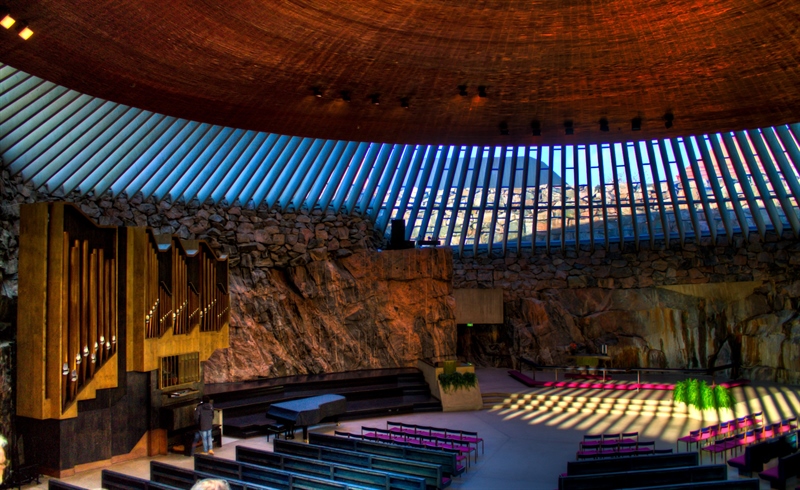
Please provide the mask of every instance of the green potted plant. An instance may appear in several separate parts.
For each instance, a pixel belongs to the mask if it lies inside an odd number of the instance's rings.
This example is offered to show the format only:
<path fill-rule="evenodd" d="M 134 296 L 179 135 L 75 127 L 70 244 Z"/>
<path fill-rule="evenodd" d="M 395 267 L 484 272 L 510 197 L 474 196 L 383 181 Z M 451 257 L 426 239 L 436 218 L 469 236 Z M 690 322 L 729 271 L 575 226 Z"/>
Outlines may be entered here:
<path fill-rule="evenodd" d="M 687 379 L 676 383 L 673 392 L 673 398 L 676 402 L 683 403 L 689 406 L 693 406 L 700 410 L 725 409 L 732 409 L 734 405 L 734 400 L 729 389 L 719 385 L 715 385 L 709 386 L 706 381 L 694 379 Z"/>

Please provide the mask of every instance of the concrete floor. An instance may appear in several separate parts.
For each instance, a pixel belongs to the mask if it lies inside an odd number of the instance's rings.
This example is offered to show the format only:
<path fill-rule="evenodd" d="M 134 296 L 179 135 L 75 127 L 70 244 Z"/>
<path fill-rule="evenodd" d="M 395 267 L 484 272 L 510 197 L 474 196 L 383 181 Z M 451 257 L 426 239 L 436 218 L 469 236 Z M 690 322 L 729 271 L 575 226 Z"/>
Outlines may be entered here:
<path fill-rule="evenodd" d="M 331 424 L 320 425 L 311 430 L 331 434 L 334 429 L 359 432 L 361 425 L 384 427 L 387 420 L 477 431 L 485 441 L 486 453 L 479 455 L 477 463 L 473 463 L 468 472 L 455 480 L 451 488 L 458 490 L 527 490 L 556 488 L 558 475 L 566 470 L 566 462 L 572 460 L 584 433 L 638 431 L 642 439 L 655 440 L 657 448 L 675 448 L 677 438 L 693 430 L 727 418 L 727 414 L 692 412 L 680 418 L 592 413 L 527 412 L 513 409 L 488 409 L 474 412 L 411 414 L 344 422 L 338 428 Z M 738 403 L 734 413 L 739 416 L 756 411 L 764 411 L 766 421 L 777 421 L 792 414 L 800 414 L 800 388 L 765 384 L 758 384 L 735 391 Z M 508 376 L 505 369 L 486 368 L 477 371 L 482 393 L 538 393 L 582 396 L 625 397 L 671 399 L 671 392 L 598 392 L 594 390 L 528 389 Z M 149 477 L 149 460 L 153 459 L 178 466 L 192 468 L 192 459 L 172 454 L 120 463 L 112 466 L 112 470 L 145 478 Z M 272 450 L 272 444 L 263 437 L 240 440 L 225 437 L 223 448 L 214 451 L 218 457 L 234 459 L 236 445 Z M 100 470 L 92 470 L 64 479 L 68 483 L 88 488 L 100 488 Z M 46 479 L 39 485 L 33 485 L 26 488 L 46 488 Z M 551 373 L 537 373 L 537 379 L 546 379 Z M 729 472 L 729 478 L 739 478 L 734 470 Z M 793 478 L 787 488 L 793 488 L 797 483 Z M 763 481 L 762 488 L 770 487 Z"/>

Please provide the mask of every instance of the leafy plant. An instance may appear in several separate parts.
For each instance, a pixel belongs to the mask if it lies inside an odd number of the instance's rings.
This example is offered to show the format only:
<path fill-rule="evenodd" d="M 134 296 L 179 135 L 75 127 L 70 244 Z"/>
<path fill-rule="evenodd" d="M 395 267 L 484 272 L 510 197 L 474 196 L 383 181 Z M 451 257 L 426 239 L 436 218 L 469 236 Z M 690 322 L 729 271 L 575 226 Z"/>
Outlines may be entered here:
<path fill-rule="evenodd" d="M 438 378 L 444 392 L 449 393 L 456 391 L 463 388 L 466 389 L 471 389 L 477 385 L 477 378 L 475 374 L 470 372 L 461 373 L 457 372 L 451 373 L 443 373 L 438 376 Z"/>
<path fill-rule="evenodd" d="M 734 400 L 729 389 L 719 385 L 709 386 L 704 380 L 688 379 L 676 383 L 673 392 L 673 398 L 676 402 L 683 403 L 689 406 L 694 406 L 701 410 L 729 408 L 733 408 Z"/>

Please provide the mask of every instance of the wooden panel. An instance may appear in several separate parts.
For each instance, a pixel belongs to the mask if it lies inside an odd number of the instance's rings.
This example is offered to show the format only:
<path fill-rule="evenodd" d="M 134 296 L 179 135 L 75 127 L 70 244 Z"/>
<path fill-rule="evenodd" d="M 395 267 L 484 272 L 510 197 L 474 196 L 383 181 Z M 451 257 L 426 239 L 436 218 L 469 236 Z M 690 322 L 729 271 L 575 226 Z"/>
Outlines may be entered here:
<path fill-rule="evenodd" d="M 46 203 L 21 206 L 19 262 L 19 297 L 25 299 L 19 302 L 18 311 L 17 350 L 17 375 L 19 380 L 27 380 L 23 383 L 17 383 L 17 415 L 39 419 L 46 418 L 50 408 L 45 406 L 45 366 L 42 360 L 46 358 L 45 351 L 45 336 L 41 334 L 45 329 L 47 278 L 47 262 L 41 259 L 47 256 L 48 244 L 48 212 Z"/>
<path fill-rule="evenodd" d="M 501 324 L 504 322 L 503 315 L 503 289 L 455 289 L 454 294 L 456 305 L 456 324 Z"/>

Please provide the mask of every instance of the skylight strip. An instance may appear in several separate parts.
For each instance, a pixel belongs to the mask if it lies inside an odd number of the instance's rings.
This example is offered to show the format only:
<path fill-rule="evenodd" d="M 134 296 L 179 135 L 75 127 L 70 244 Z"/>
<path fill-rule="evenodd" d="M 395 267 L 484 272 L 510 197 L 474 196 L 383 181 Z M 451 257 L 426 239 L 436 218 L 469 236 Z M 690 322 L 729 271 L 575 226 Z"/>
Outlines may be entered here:
<path fill-rule="evenodd" d="M 737 143 L 734 141 L 732 133 L 728 132 L 722 134 L 722 144 L 724 145 L 738 180 L 741 190 L 744 195 L 748 205 L 750 218 L 754 221 L 759 234 L 763 240 L 766 236 L 766 226 L 761 213 L 761 208 L 758 204 L 749 179 L 747 173 L 744 168 Z"/>
<path fill-rule="evenodd" d="M 283 155 L 273 168 L 272 172 L 267 176 L 267 180 L 274 183 L 268 190 L 263 202 L 268 208 L 272 208 L 276 203 L 283 192 L 287 190 L 287 185 L 289 181 L 296 172 L 299 165 L 305 158 L 314 141 L 312 138 L 302 138 L 296 148 L 291 154 Z"/>
<path fill-rule="evenodd" d="M 775 194 L 791 227 L 795 237 L 800 237 L 800 223 L 794 210 L 789 200 L 783 183 L 774 165 L 774 161 L 767 149 L 761 132 L 757 130 L 750 130 L 748 133 L 757 153 Z"/>
<path fill-rule="evenodd" d="M 194 193 L 189 191 L 185 192 L 185 199 L 190 200 L 196 197 L 199 203 L 204 203 L 210 199 L 214 204 L 218 203 L 218 199 L 213 198 L 214 193 L 219 190 L 222 195 L 227 186 L 220 189 L 222 183 L 240 159 L 250 145 L 257 133 L 254 131 L 238 130 L 235 141 L 232 148 L 227 154 L 219 155 L 220 160 L 209 174 L 198 174 L 196 179 L 200 181 L 196 185 L 200 188 Z"/>
<path fill-rule="evenodd" d="M 258 177 L 259 184 L 251 199 L 254 206 L 258 206 L 264 203 L 266 196 L 273 186 L 275 182 L 276 176 L 285 166 L 288 161 L 295 153 L 304 139 L 299 137 L 291 137 L 285 146 L 278 151 L 274 148 L 274 155 L 269 155 L 265 162 L 269 162 L 269 166 L 262 163 L 260 170 L 267 168 L 267 171 Z"/>
<path fill-rule="evenodd" d="M 304 177 L 308 175 L 309 169 L 314 162 L 320 158 L 320 153 L 324 151 L 328 152 L 334 147 L 335 142 L 331 140 L 315 139 L 294 170 L 289 172 L 290 179 L 286 182 L 275 204 L 285 211 L 287 204 L 291 202 L 292 196 L 297 192 L 299 187 L 302 183 Z"/>
<path fill-rule="evenodd" d="M 230 204 L 238 203 L 238 205 L 243 206 L 247 205 L 247 201 L 243 201 L 243 194 L 260 164 L 273 147 L 279 141 L 279 135 L 270 133 L 259 133 L 238 161 L 234 167 L 232 176 L 227 176 L 224 182 L 230 182 L 229 178 L 233 177 L 233 182 L 228 186 L 223 183 L 222 188 L 229 187 L 225 191 L 223 199 Z M 220 200 L 219 196 L 212 193 L 212 197 L 216 200 Z"/>
<path fill-rule="evenodd" d="M 745 131 L 737 131 L 735 134 L 738 145 L 741 150 L 748 168 L 749 174 L 755 183 L 761 200 L 766 209 L 775 230 L 779 236 L 783 234 L 783 224 L 779 216 L 766 183 L 763 178 L 761 169 L 758 165 L 755 159 L 748 135 Z"/>
<path fill-rule="evenodd" d="M 129 156 L 132 152 L 139 153 L 144 149 L 138 147 L 145 141 L 149 147 L 153 144 L 150 137 L 166 116 L 149 112 L 143 112 L 140 117 L 145 120 L 135 121 L 131 124 L 133 131 L 120 132 L 111 143 L 112 151 L 105 156 L 100 158 L 101 162 L 90 176 L 86 178 L 79 186 L 85 186 L 97 195 L 102 195 L 118 180 L 121 175 L 135 160 Z"/>
<path fill-rule="evenodd" d="M 354 167 L 355 172 L 350 176 L 346 174 L 344 185 L 340 190 L 344 199 L 340 201 L 336 200 L 335 203 L 338 201 L 338 205 L 334 204 L 336 209 L 343 205 L 346 213 L 350 214 L 354 210 L 359 198 L 363 196 L 365 183 L 375 167 L 379 155 L 384 146 L 390 145 L 372 144 L 367 154 L 362 161 L 358 162 L 358 165 Z"/>
<path fill-rule="evenodd" d="M 729 197 L 734 210 L 735 215 L 739 224 L 739 229 L 746 240 L 749 235 L 749 226 L 731 175 L 728 166 L 728 162 L 725 157 L 724 153 L 719 140 L 719 135 L 711 135 L 710 141 L 716 160 L 719 164 L 720 172 Z M 729 235 L 729 240 L 732 238 Z"/>
<path fill-rule="evenodd" d="M 313 201 L 307 200 L 307 197 L 313 185 L 322 180 L 321 171 L 329 160 L 336 161 L 347 146 L 347 142 L 327 140 L 322 149 L 314 159 L 309 170 L 299 175 L 300 183 L 296 191 L 288 197 L 286 202 L 282 204 L 282 210 L 285 211 L 291 207 L 296 210 L 301 208 L 305 202 L 309 202 L 309 209 L 313 208 Z"/>
<path fill-rule="evenodd" d="M 169 192 L 169 198 L 171 202 L 184 201 L 189 201 L 196 196 L 201 186 L 208 181 L 209 174 L 213 172 L 208 170 L 217 166 L 219 161 L 223 159 L 225 154 L 230 153 L 239 137 L 243 134 L 244 130 L 238 129 L 224 128 L 208 141 L 206 146 L 189 165 L 182 176 L 177 179 L 173 187 Z"/>

